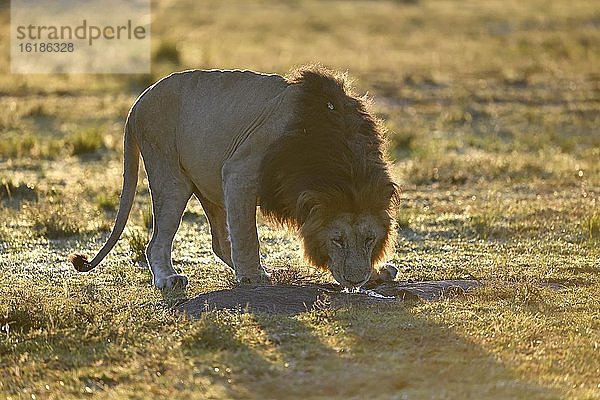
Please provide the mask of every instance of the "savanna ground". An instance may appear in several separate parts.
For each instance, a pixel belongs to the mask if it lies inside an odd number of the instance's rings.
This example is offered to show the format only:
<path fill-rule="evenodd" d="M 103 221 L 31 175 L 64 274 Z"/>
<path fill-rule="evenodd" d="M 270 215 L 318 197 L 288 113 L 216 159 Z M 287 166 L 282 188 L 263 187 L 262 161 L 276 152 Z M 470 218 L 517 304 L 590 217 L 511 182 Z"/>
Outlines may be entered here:
<path fill-rule="evenodd" d="M 10 75 L 8 55 L 9 6 L 1 2 L 0 126 L 0 398 L 262 398 L 505 399 L 600 398 L 600 19 L 600 9 L 596 1 L 412 1 L 185 2 L 161 1 L 153 6 L 153 71 L 151 76 L 87 75 Z M 180 299 L 162 295 L 151 287 L 149 271 L 138 262 L 151 222 L 148 191 L 142 181 L 126 234 L 103 264 L 90 274 L 76 274 L 65 258 L 71 251 L 95 252 L 106 238 L 116 212 L 121 182 L 122 125 L 129 107 L 144 87 L 170 71 L 188 68 L 245 68 L 284 74 L 292 66 L 314 61 L 352 73 L 358 90 L 375 96 L 374 109 L 386 122 L 395 176 L 403 189 L 401 208 L 397 216 L 399 240 L 391 261 L 399 266 L 402 280 L 474 278 L 487 282 L 484 288 L 437 302 L 408 302 L 382 307 L 349 307 L 336 310 L 318 309 L 293 317 L 211 312 L 195 323 L 172 313 L 169 307 Z M 211 254 L 207 222 L 197 202 L 191 201 L 176 239 L 173 262 L 190 276 L 189 296 L 233 286 L 232 274 Z M 260 232 L 264 261 L 279 282 L 323 281 L 331 277 L 308 269 L 293 235 L 261 223 Z M 563 284 L 562 291 L 542 287 L 549 282 Z"/>

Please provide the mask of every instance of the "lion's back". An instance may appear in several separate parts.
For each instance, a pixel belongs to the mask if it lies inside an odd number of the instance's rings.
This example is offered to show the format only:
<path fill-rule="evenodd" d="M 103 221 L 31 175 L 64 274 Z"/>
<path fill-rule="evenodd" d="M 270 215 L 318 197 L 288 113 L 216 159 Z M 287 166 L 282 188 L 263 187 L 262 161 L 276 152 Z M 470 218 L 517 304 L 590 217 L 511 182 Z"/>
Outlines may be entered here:
<path fill-rule="evenodd" d="M 288 84 L 283 77 L 273 74 L 265 74 L 244 70 L 189 70 L 171 74 L 155 83 L 142 93 L 132 108 L 132 116 L 141 122 L 145 122 L 149 129 L 167 119 L 172 127 L 180 121 L 190 125 L 186 129 L 218 130 L 222 132 L 228 128 L 244 125 L 245 121 L 258 113 L 274 97 L 284 91 Z"/>

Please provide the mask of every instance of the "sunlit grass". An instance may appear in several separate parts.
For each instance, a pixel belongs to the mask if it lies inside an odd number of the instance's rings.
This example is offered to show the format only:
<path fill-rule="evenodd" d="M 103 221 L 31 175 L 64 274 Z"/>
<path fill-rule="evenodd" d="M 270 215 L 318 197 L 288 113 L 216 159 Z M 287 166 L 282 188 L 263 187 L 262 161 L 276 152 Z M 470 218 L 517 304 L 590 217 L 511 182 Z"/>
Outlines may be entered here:
<path fill-rule="evenodd" d="M 124 234 L 124 238 L 127 242 L 129 246 L 130 252 L 130 258 L 133 263 L 146 262 L 145 250 L 148 243 L 148 234 L 145 230 L 138 228 L 130 230 Z"/>
<path fill-rule="evenodd" d="M 502 399 L 599 398 L 598 360 L 600 293 L 599 269 L 600 107 L 598 96 L 600 37 L 598 6 L 592 1 L 421 1 L 155 2 L 153 9 L 153 69 L 148 75 L 9 75 L 9 57 L 0 61 L 0 397 L 13 398 L 230 398 L 469 398 Z M 394 176 L 402 188 L 401 207 L 397 214 L 398 244 L 389 259 L 399 267 L 401 280 L 482 279 L 484 288 L 434 303 L 411 302 L 379 307 L 347 307 L 337 310 L 319 309 L 296 316 L 271 316 L 220 311 L 208 313 L 194 323 L 171 311 L 182 298 L 162 295 L 151 287 L 149 270 L 140 267 L 152 222 L 151 207 L 143 170 L 126 233 L 106 260 L 89 274 L 75 274 L 65 257 L 73 250 L 93 255 L 107 237 L 119 202 L 123 122 L 133 101 L 145 87 L 177 68 L 236 68 L 285 73 L 292 67 L 314 61 L 349 72 L 356 80 L 357 91 L 374 96 L 374 111 L 385 121 Z M 233 273 L 211 253 L 209 225 L 196 199 L 192 199 L 174 243 L 173 262 L 190 277 L 189 295 L 233 287 Z M 329 274 L 307 268 L 294 236 L 264 224 L 259 216 L 262 257 L 277 284 L 299 284 L 331 281 Z M 8 53 L 9 6 L 0 7 L 0 49 Z"/>
<path fill-rule="evenodd" d="M 589 241 L 598 241 L 600 238 L 600 213 L 594 211 L 591 215 L 587 216 L 584 220 L 584 228 L 588 235 Z"/>
<path fill-rule="evenodd" d="M 104 148 L 105 146 L 102 132 L 97 128 L 89 128 L 84 130 L 76 132 L 67 137 L 66 143 L 71 149 L 71 155 L 83 155 L 95 152 Z"/>

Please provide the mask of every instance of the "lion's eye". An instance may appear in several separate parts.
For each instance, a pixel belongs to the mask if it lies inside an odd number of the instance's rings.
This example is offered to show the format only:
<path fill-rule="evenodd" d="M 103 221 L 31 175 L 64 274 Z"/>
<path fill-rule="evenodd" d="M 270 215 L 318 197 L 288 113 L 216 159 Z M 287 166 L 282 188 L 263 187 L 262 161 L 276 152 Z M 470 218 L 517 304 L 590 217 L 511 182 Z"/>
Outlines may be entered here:
<path fill-rule="evenodd" d="M 333 244 L 340 248 L 342 248 L 344 247 L 344 243 L 343 238 L 339 237 L 337 238 L 333 238 L 332 240 Z"/>

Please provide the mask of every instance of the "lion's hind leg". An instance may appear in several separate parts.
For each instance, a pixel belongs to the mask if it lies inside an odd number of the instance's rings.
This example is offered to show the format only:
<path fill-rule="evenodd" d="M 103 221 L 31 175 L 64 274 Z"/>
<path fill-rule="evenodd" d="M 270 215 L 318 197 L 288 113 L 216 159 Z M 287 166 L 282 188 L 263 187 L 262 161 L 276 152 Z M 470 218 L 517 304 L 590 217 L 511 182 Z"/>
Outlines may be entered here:
<path fill-rule="evenodd" d="M 192 183 L 179 171 L 171 173 L 158 169 L 158 171 L 147 168 L 152 201 L 153 215 L 153 230 L 152 237 L 146 249 L 147 258 L 152 272 L 154 285 L 159 289 L 184 289 L 188 282 L 187 277 L 176 272 L 172 264 L 171 254 L 173 241 L 188 201 L 192 194 Z"/>

